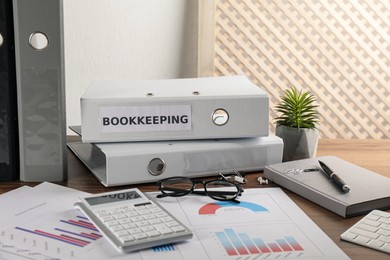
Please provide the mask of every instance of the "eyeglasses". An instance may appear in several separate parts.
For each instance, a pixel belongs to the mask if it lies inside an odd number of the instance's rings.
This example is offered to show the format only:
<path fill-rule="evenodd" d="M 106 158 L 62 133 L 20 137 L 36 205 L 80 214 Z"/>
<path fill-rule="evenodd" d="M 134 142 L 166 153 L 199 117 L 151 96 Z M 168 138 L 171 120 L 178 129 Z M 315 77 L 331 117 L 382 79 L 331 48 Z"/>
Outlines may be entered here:
<path fill-rule="evenodd" d="M 187 195 L 191 193 L 197 195 L 206 195 L 213 199 L 221 201 L 230 201 L 234 202 L 239 203 L 239 201 L 235 199 L 242 194 L 243 189 L 236 184 L 225 180 L 212 180 L 204 182 L 205 181 L 193 181 L 192 179 L 185 177 L 172 177 L 159 181 L 161 194 L 157 195 L 157 198 L 170 197 L 178 197 Z M 197 184 L 202 184 L 204 188 L 204 191 L 194 190 Z"/>

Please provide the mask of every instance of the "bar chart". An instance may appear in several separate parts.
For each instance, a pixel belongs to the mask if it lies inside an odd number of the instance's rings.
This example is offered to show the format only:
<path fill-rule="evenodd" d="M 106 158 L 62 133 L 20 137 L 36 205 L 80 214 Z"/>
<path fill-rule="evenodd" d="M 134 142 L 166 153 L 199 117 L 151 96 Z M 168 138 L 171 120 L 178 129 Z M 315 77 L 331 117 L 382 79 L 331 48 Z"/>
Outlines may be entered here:
<path fill-rule="evenodd" d="M 215 234 L 221 244 L 226 251 L 227 255 L 231 256 L 238 255 L 245 255 L 265 253 L 278 253 L 282 252 L 305 251 L 301 246 L 296 240 L 293 236 L 288 236 L 279 238 L 272 241 L 266 242 L 260 237 L 251 237 L 246 233 L 239 233 L 235 232 L 232 228 L 227 228 L 219 232 L 215 232 Z"/>
<path fill-rule="evenodd" d="M 16 230 L 23 231 L 35 235 L 44 237 L 50 240 L 54 240 L 62 242 L 71 245 L 79 247 L 84 247 L 88 245 L 92 242 L 97 240 L 102 237 L 102 236 L 94 225 L 86 218 L 82 216 L 77 216 L 73 219 L 62 219 L 58 221 L 58 225 L 51 227 L 53 228 L 35 229 L 19 227 L 15 227 Z M 75 231 L 73 227 L 77 227 L 79 229 Z M 66 226 L 69 225 L 69 228 Z"/>
<path fill-rule="evenodd" d="M 197 228 L 195 231 L 206 251 L 208 252 L 210 259 L 260 259 L 259 256 L 263 258 L 272 259 L 281 257 L 285 259 L 309 259 L 323 256 L 324 254 L 298 226 L 292 223 L 261 223 L 252 225 L 228 225 L 224 227 L 219 227 Z"/>
<path fill-rule="evenodd" d="M 175 245 L 171 243 L 172 244 L 168 244 L 154 247 L 151 249 L 155 252 L 164 252 L 175 251 L 176 249 Z"/>

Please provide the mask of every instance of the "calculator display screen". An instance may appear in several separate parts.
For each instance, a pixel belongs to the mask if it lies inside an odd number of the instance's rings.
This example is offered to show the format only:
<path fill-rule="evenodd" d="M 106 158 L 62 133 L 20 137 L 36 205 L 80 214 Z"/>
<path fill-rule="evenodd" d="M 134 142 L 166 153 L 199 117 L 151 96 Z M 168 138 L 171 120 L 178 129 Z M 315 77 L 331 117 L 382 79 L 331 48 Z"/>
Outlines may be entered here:
<path fill-rule="evenodd" d="M 139 198 L 141 198 L 141 195 L 134 191 L 130 191 L 130 192 L 119 193 L 107 195 L 96 197 L 85 198 L 85 199 L 91 206 L 96 205 L 104 204 L 114 202 L 131 200 Z"/>

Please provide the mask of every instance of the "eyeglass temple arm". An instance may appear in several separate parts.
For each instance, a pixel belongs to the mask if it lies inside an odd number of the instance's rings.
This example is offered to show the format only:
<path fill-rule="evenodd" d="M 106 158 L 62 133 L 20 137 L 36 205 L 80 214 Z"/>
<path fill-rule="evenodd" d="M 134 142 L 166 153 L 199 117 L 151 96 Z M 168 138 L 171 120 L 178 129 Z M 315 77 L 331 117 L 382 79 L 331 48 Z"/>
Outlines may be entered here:
<path fill-rule="evenodd" d="M 237 193 L 238 192 L 228 191 L 209 191 L 209 193 L 211 193 L 219 195 L 233 195 Z M 186 193 L 189 191 L 187 190 L 186 190 L 178 188 L 164 188 L 164 190 L 173 192 L 178 193 Z M 204 191 L 198 190 L 194 190 L 190 193 L 198 195 L 206 195 L 208 194 Z"/>

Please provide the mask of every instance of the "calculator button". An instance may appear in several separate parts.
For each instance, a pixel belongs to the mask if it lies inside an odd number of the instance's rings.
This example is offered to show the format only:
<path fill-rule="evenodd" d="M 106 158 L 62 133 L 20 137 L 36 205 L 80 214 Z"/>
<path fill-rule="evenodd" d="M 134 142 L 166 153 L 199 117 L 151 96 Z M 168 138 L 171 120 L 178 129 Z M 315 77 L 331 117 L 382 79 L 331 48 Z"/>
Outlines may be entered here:
<path fill-rule="evenodd" d="M 115 234 L 120 237 L 129 235 L 129 232 L 125 230 L 121 230 L 123 231 L 117 231 Z"/>
<path fill-rule="evenodd" d="M 108 221 L 104 223 L 109 227 L 115 226 L 120 224 L 119 223 L 119 222 L 115 220 L 111 220 L 113 221 Z"/>
<path fill-rule="evenodd" d="M 134 229 L 130 229 L 127 231 L 131 233 L 129 234 L 133 234 L 131 235 L 136 234 L 144 232 L 139 228 L 132 228 Z"/>
<path fill-rule="evenodd" d="M 110 214 L 106 212 L 99 212 L 96 214 L 100 217 L 105 217 L 110 216 Z"/>
<path fill-rule="evenodd" d="M 121 213 L 123 212 L 120 210 L 116 210 L 108 212 L 112 215 L 122 214 Z"/>
<path fill-rule="evenodd" d="M 144 219 L 144 218 L 140 216 L 134 216 L 136 217 L 132 217 L 131 219 L 133 222 L 137 222 L 145 220 Z"/>
<path fill-rule="evenodd" d="M 108 216 L 101 217 L 101 220 L 104 222 L 108 222 L 109 221 L 116 220 L 111 216 L 110 215 Z"/>
<path fill-rule="evenodd" d="M 123 225 L 124 224 L 132 223 L 132 221 L 130 219 L 126 218 L 122 219 L 118 219 L 120 220 L 116 221 Z"/>
<path fill-rule="evenodd" d="M 149 224 L 149 222 L 147 221 L 138 221 L 140 222 L 136 222 L 136 225 L 139 227 L 148 226 Z"/>
<path fill-rule="evenodd" d="M 145 220 L 147 220 L 156 219 L 157 217 L 153 214 L 147 214 L 149 215 L 145 215 L 143 216 Z"/>
<path fill-rule="evenodd" d="M 150 214 L 152 212 L 148 209 L 143 209 L 145 210 L 138 210 L 138 212 L 141 216 L 142 215 Z"/>
<path fill-rule="evenodd" d="M 113 216 L 115 219 L 120 219 L 127 218 L 126 214 L 122 214 L 124 213 L 120 214 L 117 214 Z"/>
<path fill-rule="evenodd" d="M 179 226 L 174 226 L 170 228 L 175 232 L 181 232 L 185 231 L 185 228 L 181 227 L 183 226 L 177 225 Z"/>
<path fill-rule="evenodd" d="M 168 216 L 166 217 L 159 218 L 162 220 L 160 221 L 167 222 L 173 221 L 173 218 L 172 218 Z"/>
<path fill-rule="evenodd" d="M 157 217 L 162 218 L 168 216 L 167 213 L 166 213 L 162 211 L 160 212 L 155 213 Z"/>
<path fill-rule="evenodd" d="M 153 226 L 161 233 L 164 234 L 170 234 L 174 232 L 168 227 L 164 224 L 160 224 L 158 225 Z"/>
<path fill-rule="evenodd" d="M 172 221 L 164 223 L 169 227 L 171 227 L 179 225 L 176 221 Z"/>
<path fill-rule="evenodd" d="M 155 231 L 155 228 L 152 226 L 145 226 L 147 227 L 143 227 L 141 228 L 143 232 Z"/>
<path fill-rule="evenodd" d="M 130 235 L 121 237 L 120 236 L 120 240 L 124 242 L 125 243 L 134 241 L 135 239 L 133 236 Z"/>
<path fill-rule="evenodd" d="M 131 211 L 124 213 L 129 217 L 139 216 L 137 215 L 139 214 L 135 211 Z"/>
<path fill-rule="evenodd" d="M 145 233 L 150 237 L 156 237 L 161 235 L 161 233 L 157 231 L 153 230 L 155 231 L 150 231 Z"/>
<path fill-rule="evenodd" d="M 121 225 L 126 229 L 138 228 L 136 227 L 138 226 L 134 223 L 130 223 L 126 224 Z"/>
<path fill-rule="evenodd" d="M 136 240 L 139 240 L 148 238 L 148 235 L 144 233 L 138 233 L 140 234 L 135 234 L 134 237 Z"/>
<path fill-rule="evenodd" d="M 127 213 L 134 212 L 134 209 L 132 208 L 124 208 L 126 209 L 122 209 L 123 214 L 124 213 Z"/>
<path fill-rule="evenodd" d="M 111 230 L 115 232 L 119 231 L 124 229 L 123 226 L 117 225 L 119 226 L 114 226 L 110 227 Z"/>
<path fill-rule="evenodd" d="M 155 224 L 157 224 L 161 223 L 161 220 L 156 218 L 155 219 L 151 219 L 147 221 L 152 225 Z"/>

